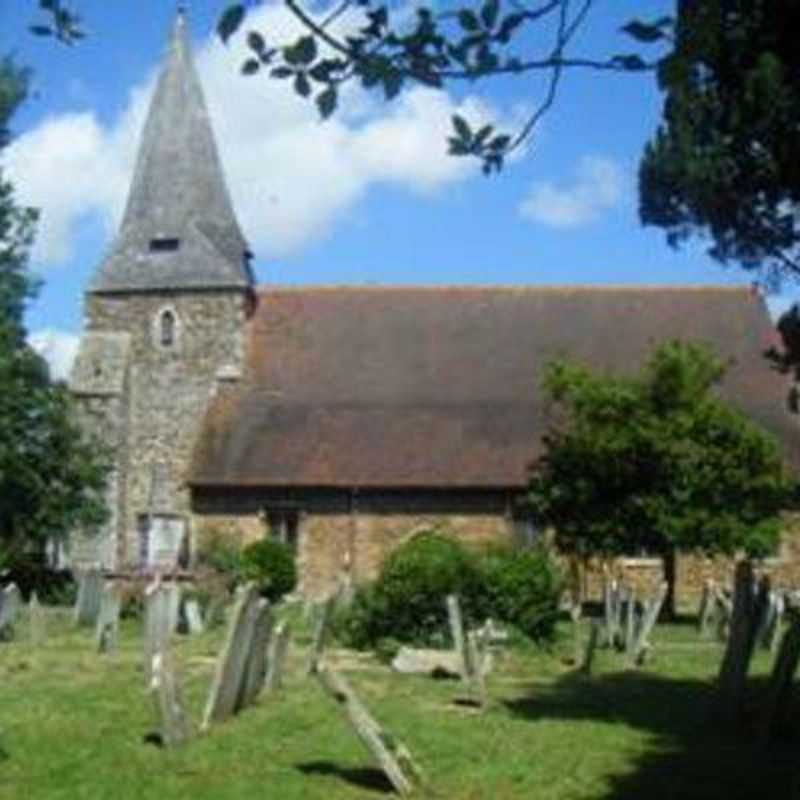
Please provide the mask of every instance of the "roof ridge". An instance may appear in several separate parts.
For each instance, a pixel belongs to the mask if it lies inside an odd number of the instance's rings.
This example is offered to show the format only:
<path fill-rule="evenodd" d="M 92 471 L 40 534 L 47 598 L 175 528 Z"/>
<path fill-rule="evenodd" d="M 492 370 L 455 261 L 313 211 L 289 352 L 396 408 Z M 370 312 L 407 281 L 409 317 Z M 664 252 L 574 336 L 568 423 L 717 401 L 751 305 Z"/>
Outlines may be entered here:
<path fill-rule="evenodd" d="M 584 291 L 597 292 L 612 291 L 639 291 L 643 292 L 656 291 L 690 291 L 739 292 L 754 293 L 754 287 L 747 285 L 707 284 L 548 284 L 539 285 L 531 284 L 348 284 L 260 284 L 254 288 L 259 294 L 273 292 L 334 291 L 360 291 L 377 292 L 424 291 L 433 293 L 439 291 L 457 291 L 472 292 L 495 291 L 555 292 Z"/>

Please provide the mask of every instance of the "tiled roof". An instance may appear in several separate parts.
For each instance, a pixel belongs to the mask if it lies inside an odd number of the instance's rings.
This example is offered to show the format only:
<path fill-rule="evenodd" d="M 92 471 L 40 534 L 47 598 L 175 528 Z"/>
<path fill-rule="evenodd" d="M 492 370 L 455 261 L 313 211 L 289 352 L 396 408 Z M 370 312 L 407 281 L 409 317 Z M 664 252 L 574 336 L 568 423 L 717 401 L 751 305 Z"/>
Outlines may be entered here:
<path fill-rule="evenodd" d="M 762 353 L 773 340 L 773 330 L 762 299 L 745 288 L 543 288 L 533 287 L 353 288 L 266 288 L 260 289 L 257 310 L 250 323 L 247 375 L 237 388 L 222 391 L 209 410 L 195 455 L 191 483 L 205 486 L 477 487 L 518 487 L 525 483 L 528 466 L 540 451 L 548 412 L 539 384 L 543 366 L 554 357 L 570 357 L 602 370 L 637 371 L 657 343 L 672 338 L 704 340 L 732 363 L 720 394 L 781 439 L 789 461 L 800 468 L 797 419 L 786 411 L 787 379 L 772 370 Z"/>

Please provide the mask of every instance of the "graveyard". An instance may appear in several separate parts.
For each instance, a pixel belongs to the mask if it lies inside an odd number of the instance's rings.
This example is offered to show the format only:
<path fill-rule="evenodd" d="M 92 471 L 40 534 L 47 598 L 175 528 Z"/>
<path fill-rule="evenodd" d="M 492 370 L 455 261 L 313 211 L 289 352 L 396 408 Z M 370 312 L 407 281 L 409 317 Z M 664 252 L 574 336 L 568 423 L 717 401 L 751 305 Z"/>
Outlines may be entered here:
<path fill-rule="evenodd" d="M 770 695 L 770 672 L 783 651 L 776 643 L 755 646 L 745 698 L 743 724 L 732 724 L 716 714 L 718 675 L 726 648 L 719 631 L 727 624 L 729 641 L 736 624 L 719 589 L 708 587 L 701 605 L 672 624 L 656 623 L 647 635 L 646 658 L 632 659 L 624 602 L 612 620 L 602 606 L 585 615 L 562 613 L 553 645 L 541 648 L 520 641 L 489 643 L 490 635 L 463 629 L 456 598 L 447 598 L 450 624 L 448 657 L 455 655 L 456 675 L 402 674 L 369 652 L 345 649 L 327 625 L 334 601 L 316 606 L 287 602 L 270 607 L 251 587 L 240 588 L 215 625 L 206 625 L 191 604 L 180 604 L 175 585 L 150 583 L 142 615 L 120 619 L 113 587 L 95 579 L 94 587 L 84 580 L 75 608 L 17 601 L 12 635 L 0 643 L 0 798 L 214 798 L 270 797 L 335 799 L 381 797 L 602 799 L 800 797 L 795 738 L 787 734 L 764 741 L 760 715 Z M 609 634 L 622 646 L 608 647 Z"/>

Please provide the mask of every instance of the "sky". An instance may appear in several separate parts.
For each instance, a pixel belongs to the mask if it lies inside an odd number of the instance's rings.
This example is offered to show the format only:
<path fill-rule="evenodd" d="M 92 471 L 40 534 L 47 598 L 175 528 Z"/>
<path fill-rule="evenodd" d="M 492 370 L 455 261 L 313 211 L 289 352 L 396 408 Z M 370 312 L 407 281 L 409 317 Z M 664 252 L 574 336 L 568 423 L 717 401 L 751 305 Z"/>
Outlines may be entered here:
<path fill-rule="evenodd" d="M 674 251 L 657 228 L 641 228 L 637 215 L 636 170 L 642 146 L 658 124 L 661 100 L 651 75 L 567 72 L 555 103 L 525 148 L 497 176 L 483 177 L 477 163 L 446 155 L 446 140 L 453 112 L 512 132 L 541 99 L 542 80 L 534 75 L 456 86 L 443 91 L 415 87 L 391 103 L 354 86 L 347 91 L 334 118 L 321 122 L 312 104 L 295 96 L 287 85 L 260 75 L 245 78 L 238 72 L 246 53 L 240 36 L 223 47 L 213 29 L 226 0 L 197 0 L 187 4 L 195 56 L 237 216 L 253 251 L 259 284 L 610 285 L 651 284 L 750 284 L 752 276 L 736 268 L 724 268 L 707 257 L 702 240 Z M 73 48 L 31 35 L 26 26 L 38 20 L 35 0 L 0 0 L 0 50 L 34 69 L 31 97 L 11 122 L 15 138 L 3 155 L 3 167 L 14 183 L 19 200 L 42 211 L 31 267 L 43 278 L 43 289 L 26 314 L 31 341 L 49 360 L 56 376 L 66 376 L 81 331 L 83 290 L 113 240 L 130 184 L 138 139 L 177 5 L 170 0 L 71 0 L 85 21 L 88 37 Z M 618 29 L 643 9 L 637 0 L 598 1 L 569 54 L 602 57 L 635 51 L 638 46 Z M 257 28 L 272 42 L 286 41 L 296 27 L 277 1 L 253 2 L 244 29 Z M 774 314 L 787 307 L 799 293 L 788 285 L 783 295 L 767 298 Z M 672 2 L 648 2 L 647 16 L 669 13 Z M 395 0 L 400 11 L 408 13 L 410 0 Z"/>

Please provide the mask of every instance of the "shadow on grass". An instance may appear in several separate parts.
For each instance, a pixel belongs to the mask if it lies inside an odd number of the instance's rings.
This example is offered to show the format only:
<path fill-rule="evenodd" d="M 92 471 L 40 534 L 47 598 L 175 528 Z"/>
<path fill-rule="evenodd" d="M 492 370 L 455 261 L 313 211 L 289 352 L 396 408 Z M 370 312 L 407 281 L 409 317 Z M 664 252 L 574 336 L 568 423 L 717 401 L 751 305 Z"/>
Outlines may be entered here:
<path fill-rule="evenodd" d="M 344 768 L 328 761 L 315 761 L 297 764 L 296 768 L 305 775 L 315 775 L 334 776 L 362 789 L 370 789 L 378 792 L 393 793 L 393 788 L 390 782 L 383 772 L 376 768 Z"/>
<path fill-rule="evenodd" d="M 624 672 L 588 679 L 572 674 L 547 687 L 537 687 L 534 695 L 505 701 L 510 713 L 532 720 L 555 719 L 611 722 L 646 730 L 654 735 L 652 747 L 631 764 L 631 770 L 623 775 L 609 777 L 608 800 L 800 800 L 800 760 L 797 755 L 797 736 L 765 748 L 757 744 L 754 733 L 756 713 L 743 729 L 723 728 L 712 716 L 713 687 L 709 682 L 669 679 L 642 672 Z M 763 695 L 764 681 L 752 685 L 752 698 L 756 700 Z"/>

